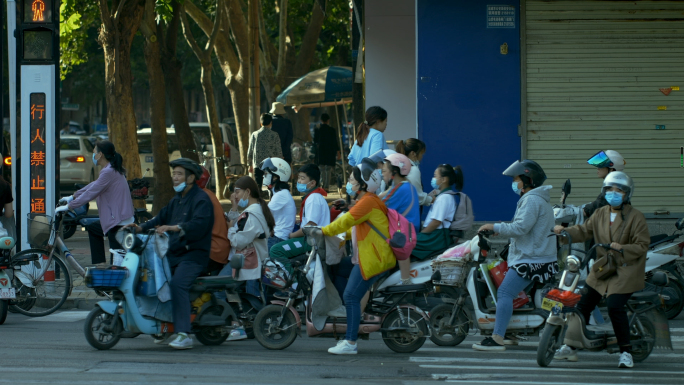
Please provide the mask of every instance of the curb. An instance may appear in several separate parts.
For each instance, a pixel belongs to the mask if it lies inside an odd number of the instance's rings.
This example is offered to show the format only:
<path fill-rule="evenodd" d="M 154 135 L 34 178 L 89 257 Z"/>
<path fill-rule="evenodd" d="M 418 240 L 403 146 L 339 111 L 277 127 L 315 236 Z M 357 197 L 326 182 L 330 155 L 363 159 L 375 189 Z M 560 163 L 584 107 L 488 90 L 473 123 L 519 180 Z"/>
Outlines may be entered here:
<path fill-rule="evenodd" d="M 99 301 L 106 300 L 106 298 L 86 298 L 68 297 L 67 299 L 58 310 L 67 310 L 71 309 L 88 310 L 92 310 Z M 36 306 L 41 307 L 53 307 L 60 301 L 56 299 L 41 298 L 36 301 Z"/>

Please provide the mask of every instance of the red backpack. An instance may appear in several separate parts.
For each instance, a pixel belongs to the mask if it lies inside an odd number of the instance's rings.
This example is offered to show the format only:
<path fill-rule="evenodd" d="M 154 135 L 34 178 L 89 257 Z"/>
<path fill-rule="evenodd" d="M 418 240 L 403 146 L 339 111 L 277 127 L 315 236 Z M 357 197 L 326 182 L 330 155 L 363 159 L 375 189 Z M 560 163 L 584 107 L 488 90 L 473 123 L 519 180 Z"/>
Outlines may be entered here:
<path fill-rule="evenodd" d="M 390 246 L 397 260 L 405 260 L 409 258 L 417 243 L 417 234 L 414 225 L 406 219 L 405 215 L 409 213 L 414 203 L 414 194 L 412 194 L 412 202 L 402 215 L 393 209 L 389 209 L 387 214 L 389 226 L 389 238 L 384 236 L 370 221 L 368 223 L 372 229 L 382 237 Z M 401 185 L 398 185 L 388 194 L 385 200 L 389 199 Z M 414 187 L 409 184 L 413 193 Z"/>

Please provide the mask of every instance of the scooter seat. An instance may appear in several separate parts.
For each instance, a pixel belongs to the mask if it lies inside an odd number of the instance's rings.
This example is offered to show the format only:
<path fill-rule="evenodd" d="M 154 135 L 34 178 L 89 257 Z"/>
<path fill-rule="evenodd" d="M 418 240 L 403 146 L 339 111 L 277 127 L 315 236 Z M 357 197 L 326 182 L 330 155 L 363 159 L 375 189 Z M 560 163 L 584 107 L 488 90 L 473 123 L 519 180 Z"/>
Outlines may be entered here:
<path fill-rule="evenodd" d="M 244 281 L 236 281 L 233 277 L 229 276 L 208 276 L 204 277 L 199 277 L 194 280 L 192 287 L 192 291 L 203 291 L 209 289 L 221 288 L 222 289 L 224 288 L 228 290 L 234 289 L 240 286 L 246 282 Z"/>
<path fill-rule="evenodd" d="M 644 292 L 639 292 L 633 293 L 629 300 L 629 301 L 633 301 L 642 302 L 642 301 L 649 302 L 656 304 L 661 302 L 660 300 L 660 296 L 656 293 L 650 291 L 646 291 Z"/>
<path fill-rule="evenodd" d="M 430 286 L 424 282 L 423 284 L 403 285 L 390 286 L 382 289 L 381 293 L 393 294 L 397 293 L 418 292 L 424 292 L 430 290 Z"/>

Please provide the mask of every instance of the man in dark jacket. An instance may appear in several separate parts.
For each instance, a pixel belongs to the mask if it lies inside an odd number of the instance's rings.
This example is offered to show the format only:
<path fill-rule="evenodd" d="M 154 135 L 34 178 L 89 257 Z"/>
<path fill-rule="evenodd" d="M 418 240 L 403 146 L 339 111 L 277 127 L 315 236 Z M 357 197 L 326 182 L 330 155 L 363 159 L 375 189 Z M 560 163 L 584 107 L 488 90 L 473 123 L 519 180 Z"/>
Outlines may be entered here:
<path fill-rule="evenodd" d="M 273 117 L 271 130 L 279 134 L 282 150 L 283 158 L 288 164 L 292 163 L 291 147 L 293 140 L 293 127 L 291 121 L 283 116 L 286 112 L 282 103 L 274 102 L 270 111 Z"/>
<path fill-rule="evenodd" d="M 597 168 L 597 176 L 602 179 L 606 179 L 607 175 L 614 171 L 623 171 L 625 167 L 626 162 L 622 156 L 617 151 L 611 150 L 604 151 L 601 151 L 589 159 L 587 163 Z M 587 220 L 597 209 L 609 205 L 605 198 L 605 194 L 602 192 L 595 201 L 592 202 L 585 205 L 584 210 L 585 216 Z"/>
<path fill-rule="evenodd" d="M 189 291 L 193 281 L 207 268 L 210 258 L 214 209 L 209 196 L 194 183 L 202 174 L 202 169 L 195 161 L 185 158 L 181 158 L 171 162 L 174 190 L 178 193 L 157 216 L 136 228 L 137 232 L 147 231 L 156 227 L 156 233 L 169 233 L 169 247 L 166 255 L 173 273 L 170 285 L 172 296 L 174 331 L 179 335 L 168 345 L 177 349 L 189 349 L 193 347 L 193 339 L 187 335 L 191 330 L 190 316 L 191 310 Z M 155 343 L 161 344 L 171 340 L 170 335 L 155 340 Z"/>
<path fill-rule="evenodd" d="M 317 163 L 321 172 L 321 184 L 324 189 L 330 189 L 330 184 L 329 177 L 331 169 L 335 167 L 336 161 L 339 156 L 339 145 L 336 130 L 328 124 L 330 119 L 329 115 L 326 113 L 321 114 L 321 122 L 320 127 L 315 129 L 313 141 L 317 146 L 316 152 L 317 156 Z"/>

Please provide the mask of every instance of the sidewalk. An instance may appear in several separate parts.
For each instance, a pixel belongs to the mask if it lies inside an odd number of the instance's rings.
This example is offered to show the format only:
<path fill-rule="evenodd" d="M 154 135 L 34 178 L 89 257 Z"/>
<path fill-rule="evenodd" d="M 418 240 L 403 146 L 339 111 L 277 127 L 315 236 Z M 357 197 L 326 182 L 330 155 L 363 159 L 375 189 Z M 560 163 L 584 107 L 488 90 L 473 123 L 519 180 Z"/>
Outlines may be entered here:
<path fill-rule="evenodd" d="M 61 309 L 65 310 L 77 308 L 83 310 L 91 310 L 98 301 L 107 299 L 105 297 L 101 297 L 96 294 L 95 291 L 85 286 L 83 279 L 79 274 L 72 270 L 71 273 L 73 284 L 72 291 L 66 302 L 62 305 Z M 74 236 L 65 241 L 65 243 L 78 263 L 85 268 L 92 265 L 88 234 L 79 227 Z M 220 200 L 225 212 L 229 211 L 231 207 L 230 200 Z M 327 200 L 329 203 L 337 199 L 342 198 L 336 193 L 329 193 Z M 90 214 L 97 214 L 97 207 L 95 202 L 91 202 Z M 294 197 L 298 211 L 301 204 L 301 195 Z M 105 236 L 105 247 L 109 256 L 108 248 L 109 249 L 107 238 Z M 148 210 L 151 211 L 152 205 L 148 203 Z"/>

